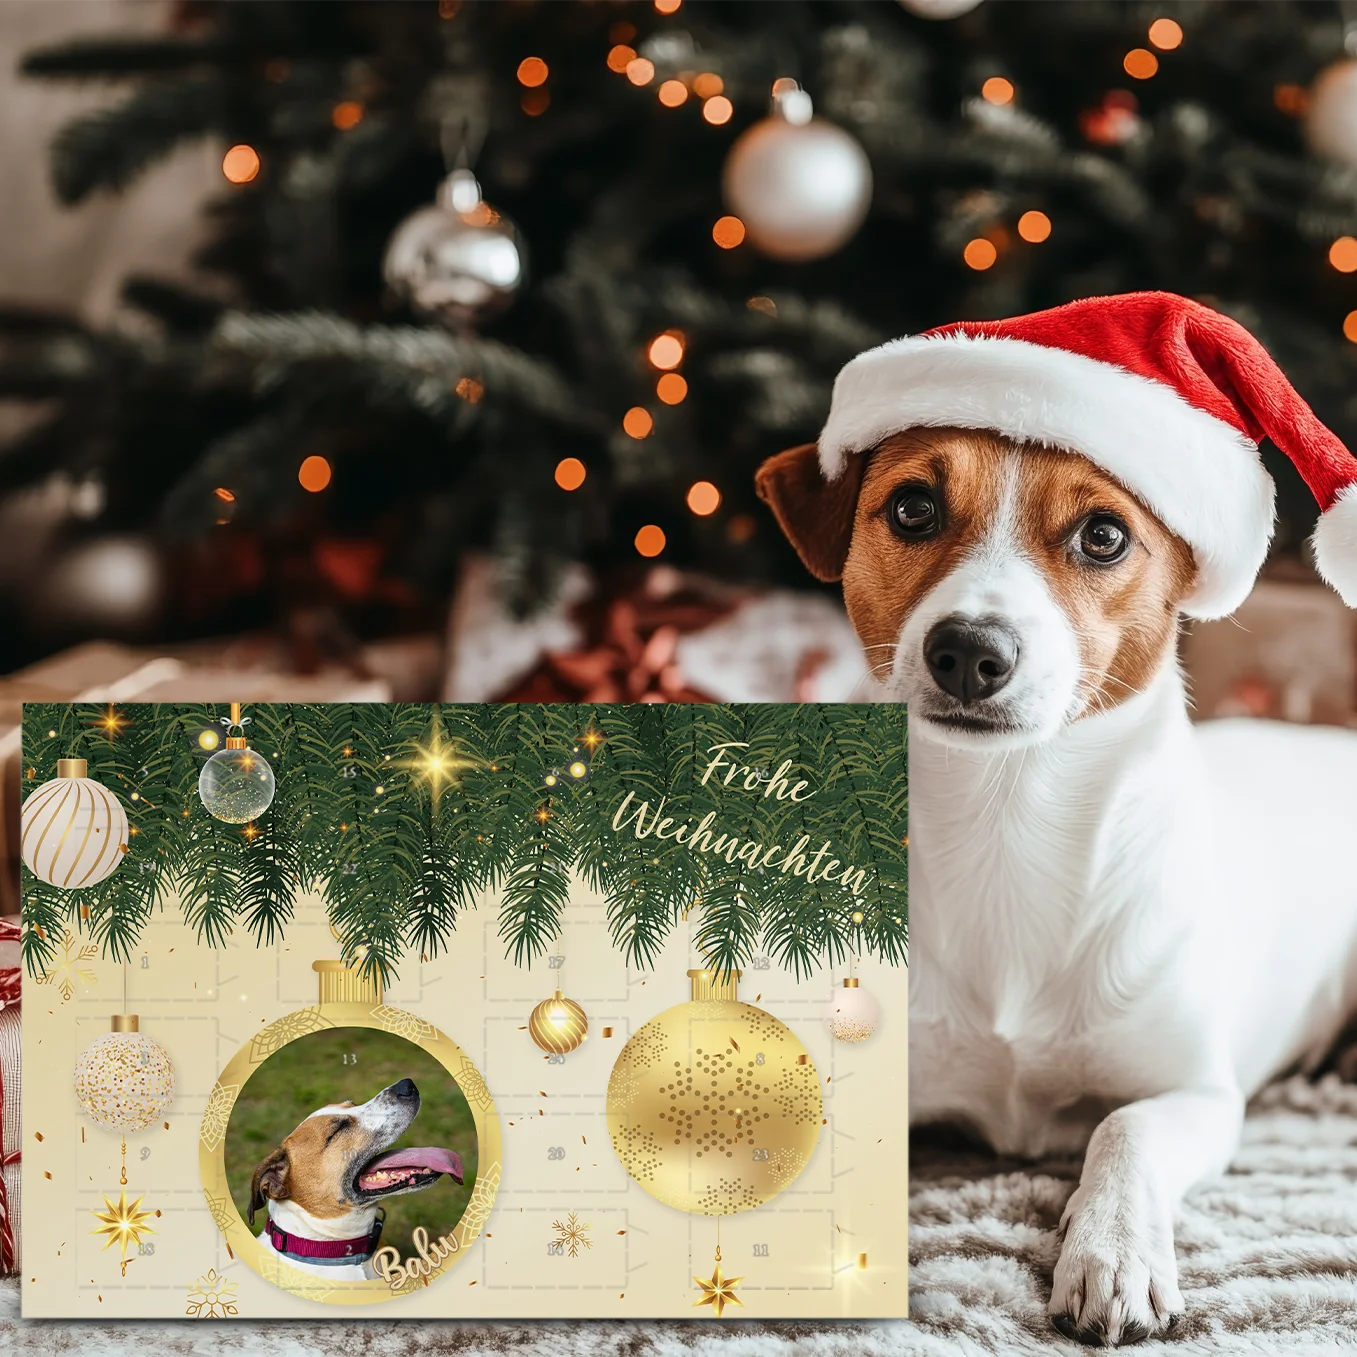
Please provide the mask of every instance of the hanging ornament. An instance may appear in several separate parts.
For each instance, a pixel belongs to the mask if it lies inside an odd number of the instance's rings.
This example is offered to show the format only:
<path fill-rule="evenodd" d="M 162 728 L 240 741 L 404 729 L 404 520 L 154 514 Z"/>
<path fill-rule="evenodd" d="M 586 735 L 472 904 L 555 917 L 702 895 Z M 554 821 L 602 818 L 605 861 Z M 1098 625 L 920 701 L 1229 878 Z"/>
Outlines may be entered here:
<path fill-rule="evenodd" d="M 933 20 L 945 20 L 961 16 L 978 7 L 982 0 L 899 0 L 901 7 L 920 17 Z"/>
<path fill-rule="evenodd" d="M 832 1036 L 838 1041 L 851 1044 L 865 1041 L 875 1033 L 879 1025 L 880 1016 L 878 1003 L 869 992 L 861 988 L 859 980 L 855 977 L 847 977 L 830 1000 L 826 1014 L 826 1021 Z"/>
<path fill-rule="evenodd" d="M 564 1054 L 574 1050 L 585 1040 L 588 1028 L 587 1016 L 579 1004 L 565 997 L 561 990 L 557 989 L 551 998 L 540 1003 L 532 1010 L 528 1025 L 529 1036 L 538 1047 L 549 1054 Z"/>
<path fill-rule="evenodd" d="M 449 1271 L 467 1255 L 489 1220 L 501 1180 L 503 1150 L 500 1124 L 490 1088 L 470 1057 L 446 1034 L 417 1014 L 385 1003 L 381 976 L 364 970 L 360 954 L 351 961 L 324 958 L 311 963 L 317 978 L 317 1001 L 257 1028 L 221 1071 L 208 1096 L 199 1131 L 198 1159 L 201 1182 L 215 1223 L 232 1255 L 269 1282 L 302 1298 L 339 1306 L 407 1297 Z M 386 1065 L 416 1087 L 399 1096 L 420 1096 L 426 1105 L 417 1113 L 411 1135 L 427 1134 L 433 1143 L 389 1149 L 367 1163 L 359 1176 L 366 1192 L 400 1191 L 409 1174 L 431 1179 L 422 1185 L 444 1189 L 443 1179 L 470 1188 L 469 1201 L 453 1206 L 436 1192 L 425 1199 L 405 1258 L 390 1242 L 378 1248 L 370 1236 L 371 1266 L 380 1282 L 335 1280 L 293 1267 L 289 1258 L 263 1246 L 258 1218 L 243 1216 L 232 1200 L 238 1182 L 227 1175 L 226 1144 L 238 1098 L 248 1096 L 250 1079 L 264 1066 L 278 1060 L 279 1070 L 304 1082 L 315 1072 L 315 1049 L 309 1041 L 338 1032 L 350 1034 L 353 1048 L 369 1054 L 349 1056 L 354 1083 L 347 1091 L 373 1093 L 374 1066 Z M 439 1144 L 449 1127 L 439 1123 L 433 1084 L 457 1088 L 474 1125 L 474 1160 L 466 1143 Z M 298 1100 L 310 1110 L 310 1099 L 303 1093 Z"/>
<path fill-rule="evenodd" d="M 143 1131 L 161 1118 L 173 1099 L 175 1072 L 170 1056 L 158 1042 L 140 1031 L 137 1014 L 114 1014 L 110 1030 L 87 1045 L 77 1059 L 74 1074 L 74 1092 L 83 1111 L 98 1126 L 123 1133 Z"/>
<path fill-rule="evenodd" d="M 383 263 L 383 277 L 394 295 L 420 314 L 457 329 L 482 322 L 511 305 L 524 279 L 525 249 L 515 225 L 483 201 L 477 180 L 468 168 L 455 169 L 440 186 L 435 204 L 415 211 L 397 226 L 388 243 Z"/>
<path fill-rule="evenodd" d="M 738 1283 L 743 1280 L 743 1276 L 728 1278 L 723 1275 L 721 1250 L 718 1242 L 715 1255 L 715 1265 L 712 1277 L 708 1279 L 694 1276 L 694 1280 L 702 1294 L 694 1304 L 694 1308 L 710 1305 L 716 1318 L 721 1318 L 727 1305 L 732 1304 L 743 1306 L 743 1301 L 734 1293 Z"/>
<path fill-rule="evenodd" d="M 613 1148 L 629 1174 L 647 1192 L 665 1204 L 690 1213 L 719 1216 L 756 1208 L 783 1191 L 801 1173 L 817 1144 L 822 1122 L 822 1101 L 817 1070 L 797 1036 L 768 1012 L 737 1000 L 738 973 L 691 969 L 692 1001 L 664 1011 L 638 1029 L 621 1051 L 610 1077 L 605 1110 Z"/>
<path fill-rule="evenodd" d="M 245 824 L 254 820 L 266 810 L 272 802 L 276 791 L 276 781 L 270 765 L 259 753 L 249 747 L 242 731 L 251 718 L 241 718 L 241 703 L 232 703 L 230 717 L 221 722 L 229 730 L 239 730 L 241 734 L 228 734 L 223 747 L 210 757 L 201 770 L 198 790 L 203 805 L 214 818 L 233 824 Z"/>
<path fill-rule="evenodd" d="M 94 885 L 113 873 L 128 850 L 128 821 L 122 804 L 113 792 L 87 776 L 87 760 L 78 758 L 59 759 L 56 778 L 43 784 L 24 801 L 21 814 L 21 857 L 27 868 L 42 880 L 57 887 L 73 889 Z"/>
<path fill-rule="evenodd" d="M 1345 58 L 1330 65 L 1317 77 L 1311 90 L 1304 124 L 1306 139 L 1312 150 L 1349 166 L 1357 167 L 1357 60 Z"/>
<path fill-rule="evenodd" d="M 765 256 L 791 262 L 803 262 L 833 254 L 856 233 L 868 213 L 872 194 L 872 170 L 865 151 L 853 136 L 828 120 L 813 118 L 810 95 L 796 87 L 774 95 L 771 115 L 743 132 L 730 149 L 723 170 L 723 193 L 729 209 L 743 221 L 749 239 Z"/>

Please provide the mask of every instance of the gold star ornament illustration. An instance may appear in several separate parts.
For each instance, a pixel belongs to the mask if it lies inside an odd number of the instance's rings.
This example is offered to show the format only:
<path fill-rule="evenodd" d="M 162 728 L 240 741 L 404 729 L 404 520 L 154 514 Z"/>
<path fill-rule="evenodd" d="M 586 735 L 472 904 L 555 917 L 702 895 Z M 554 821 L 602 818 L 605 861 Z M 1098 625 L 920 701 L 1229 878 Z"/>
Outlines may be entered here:
<path fill-rule="evenodd" d="M 703 1293 L 702 1297 L 694 1303 L 694 1308 L 711 1304 L 715 1318 L 722 1317 L 724 1309 L 728 1304 L 744 1305 L 734 1293 L 735 1287 L 744 1277 L 727 1278 L 723 1276 L 720 1251 L 718 1246 L 714 1271 L 710 1280 L 695 1276 L 694 1280 Z"/>
<path fill-rule="evenodd" d="M 116 1205 L 105 1195 L 105 1211 L 91 1211 L 101 1225 L 90 1234 L 107 1236 L 103 1251 L 117 1244 L 121 1255 L 121 1276 L 126 1276 L 128 1248 L 140 1245 L 144 1236 L 157 1233 L 148 1223 L 155 1216 L 154 1212 L 140 1210 L 144 1195 L 129 1204 L 124 1186 Z"/>

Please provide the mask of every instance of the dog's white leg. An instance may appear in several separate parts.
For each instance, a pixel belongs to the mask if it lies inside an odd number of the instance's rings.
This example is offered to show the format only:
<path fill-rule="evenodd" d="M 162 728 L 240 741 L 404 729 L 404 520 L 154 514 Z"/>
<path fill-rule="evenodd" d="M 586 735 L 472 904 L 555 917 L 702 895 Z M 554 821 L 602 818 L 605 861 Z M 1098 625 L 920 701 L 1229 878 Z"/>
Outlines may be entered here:
<path fill-rule="evenodd" d="M 1182 1312 L 1173 1239 L 1173 1214 L 1184 1193 L 1198 1180 L 1225 1169 L 1237 1143 L 1243 1115 L 1243 1096 L 1236 1088 L 1173 1091 L 1123 1106 L 1100 1123 L 1091 1137 L 1079 1186 L 1066 1205 L 1060 1228 L 1064 1243 L 1055 1270 L 1049 1312 L 1058 1330 L 1083 1342 L 1110 1345 L 1135 1342 L 1168 1329 Z"/>

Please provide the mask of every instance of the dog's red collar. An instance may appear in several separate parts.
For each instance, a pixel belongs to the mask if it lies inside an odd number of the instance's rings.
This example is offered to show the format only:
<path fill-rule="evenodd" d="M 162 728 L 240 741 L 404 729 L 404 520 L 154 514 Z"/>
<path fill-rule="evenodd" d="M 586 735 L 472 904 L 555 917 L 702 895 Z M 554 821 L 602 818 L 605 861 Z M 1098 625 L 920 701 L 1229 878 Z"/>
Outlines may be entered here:
<path fill-rule="evenodd" d="M 371 1231 L 363 1236 L 334 1240 L 316 1240 L 303 1237 L 284 1231 L 271 1217 L 266 1220 L 266 1233 L 276 1251 L 290 1257 L 307 1261 L 338 1264 L 366 1259 L 377 1251 L 384 1222 L 383 1216 L 379 1215 Z"/>

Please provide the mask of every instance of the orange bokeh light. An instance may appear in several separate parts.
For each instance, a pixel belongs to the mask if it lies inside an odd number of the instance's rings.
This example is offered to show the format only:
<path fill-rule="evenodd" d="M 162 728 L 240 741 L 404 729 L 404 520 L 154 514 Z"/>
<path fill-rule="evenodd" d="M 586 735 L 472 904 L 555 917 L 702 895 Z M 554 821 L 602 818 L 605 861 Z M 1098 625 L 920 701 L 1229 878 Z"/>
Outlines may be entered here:
<path fill-rule="evenodd" d="M 1006 105 L 1012 102 L 1015 96 L 1015 88 L 1010 80 L 1000 76 L 994 76 L 985 80 L 981 89 L 982 97 L 988 102 L 998 105 Z"/>
<path fill-rule="evenodd" d="M 525 91 L 520 100 L 520 107 L 527 116 L 536 117 L 546 111 L 550 104 L 550 93 L 544 89 L 534 89 Z"/>
<path fill-rule="evenodd" d="M 610 70 L 620 74 L 626 72 L 627 68 L 631 61 L 635 60 L 637 55 L 633 48 L 624 44 L 617 44 L 610 49 L 607 58 L 607 64 Z"/>
<path fill-rule="evenodd" d="M 780 77 L 774 81 L 770 91 L 774 97 L 795 91 L 800 88 L 799 83 L 792 77 Z"/>
<path fill-rule="evenodd" d="M 656 337 L 651 343 L 648 350 L 649 361 L 658 369 L 665 370 L 675 368 L 681 363 L 684 353 L 683 337 L 676 332 L 669 331 Z"/>
<path fill-rule="evenodd" d="M 727 249 L 735 248 L 743 242 L 746 232 L 744 224 L 739 217 L 727 215 L 718 219 L 712 229 L 713 240 L 720 248 Z"/>
<path fill-rule="evenodd" d="M 1123 62 L 1124 71 L 1133 78 L 1147 81 L 1157 73 L 1159 65 L 1158 58 L 1146 48 L 1136 48 L 1127 53 Z"/>
<path fill-rule="evenodd" d="M 624 416 L 622 423 L 624 431 L 631 437 L 635 439 L 643 439 L 650 434 L 653 428 L 653 418 L 647 410 L 638 406 L 628 410 Z"/>
<path fill-rule="evenodd" d="M 717 95 L 704 101 L 702 113 L 705 120 L 711 125 L 721 125 L 729 121 L 733 113 L 733 106 L 730 100 L 723 95 Z"/>
<path fill-rule="evenodd" d="M 967 244 L 963 252 L 963 258 L 966 264 L 974 270 L 981 271 L 989 269 L 997 260 L 997 249 L 991 241 L 983 238 L 975 238 Z"/>
<path fill-rule="evenodd" d="M 1333 268 L 1340 272 L 1347 273 L 1357 271 L 1357 240 L 1350 236 L 1343 236 L 1334 241 L 1330 248 L 1328 258 Z"/>
<path fill-rule="evenodd" d="M 677 12 L 681 6 L 682 0 L 654 0 L 654 7 L 657 12 L 663 15 L 669 15 Z"/>
<path fill-rule="evenodd" d="M 697 75 L 692 82 L 693 93 L 699 98 L 708 99 L 722 93 L 724 86 L 723 80 L 719 75 L 709 72 L 705 72 Z"/>
<path fill-rule="evenodd" d="M 680 404 L 685 398 L 688 390 L 688 384 L 684 377 L 677 373 L 670 372 L 660 376 L 656 386 L 656 394 L 663 403 L 670 405 Z"/>
<path fill-rule="evenodd" d="M 364 112 L 363 105 L 355 101 L 343 101 L 335 106 L 332 112 L 332 123 L 338 130 L 347 130 L 357 125 L 362 119 Z"/>
<path fill-rule="evenodd" d="M 655 71 L 653 63 L 646 58 L 637 56 L 627 64 L 625 71 L 628 81 L 637 86 L 643 86 L 649 84 L 654 77 Z"/>
<path fill-rule="evenodd" d="M 1181 26 L 1174 20 L 1167 18 L 1159 18 L 1151 24 L 1148 31 L 1148 39 L 1154 46 L 1166 51 L 1175 49 L 1181 45 L 1184 35 Z"/>
<path fill-rule="evenodd" d="M 312 455 L 305 458 L 298 471 L 298 480 L 303 489 L 317 494 L 328 486 L 332 478 L 332 468 L 325 457 L 317 455 Z"/>
<path fill-rule="evenodd" d="M 554 472 L 555 483 L 565 491 L 576 491 L 585 481 L 587 473 L 584 463 L 577 458 L 567 457 L 558 462 Z"/>
<path fill-rule="evenodd" d="M 523 59 L 517 67 L 517 78 L 520 84 L 529 88 L 535 88 L 545 83 L 548 77 L 549 69 L 546 62 L 540 58 L 534 56 Z"/>
<path fill-rule="evenodd" d="M 720 492 L 714 484 L 708 481 L 698 481 L 691 486 L 686 497 L 687 505 L 691 512 L 698 516 L 708 516 L 716 511 L 721 502 Z"/>
<path fill-rule="evenodd" d="M 256 178 L 261 168 L 260 157 L 253 147 L 245 144 L 234 145 L 225 153 L 222 163 L 222 171 L 227 180 L 234 184 L 248 183 Z"/>
<path fill-rule="evenodd" d="M 660 103 L 666 107 L 678 107 L 687 100 L 689 93 L 687 86 L 681 81 L 676 79 L 665 80 L 661 85 L 657 93 Z"/>
<path fill-rule="evenodd" d="M 1050 237 L 1052 226 L 1049 217 L 1041 211 L 1033 210 L 1023 213 L 1018 222 L 1017 227 L 1019 236 L 1030 243 L 1041 243 Z"/>
<path fill-rule="evenodd" d="M 1357 343 L 1357 309 L 1348 313 L 1343 322 L 1343 331 L 1344 335 L 1350 342 Z"/>
<path fill-rule="evenodd" d="M 640 528 L 635 537 L 634 544 L 638 553 L 644 557 L 654 557 L 658 555 L 664 550 L 666 543 L 666 537 L 662 529 L 656 525 L 650 524 Z"/>

